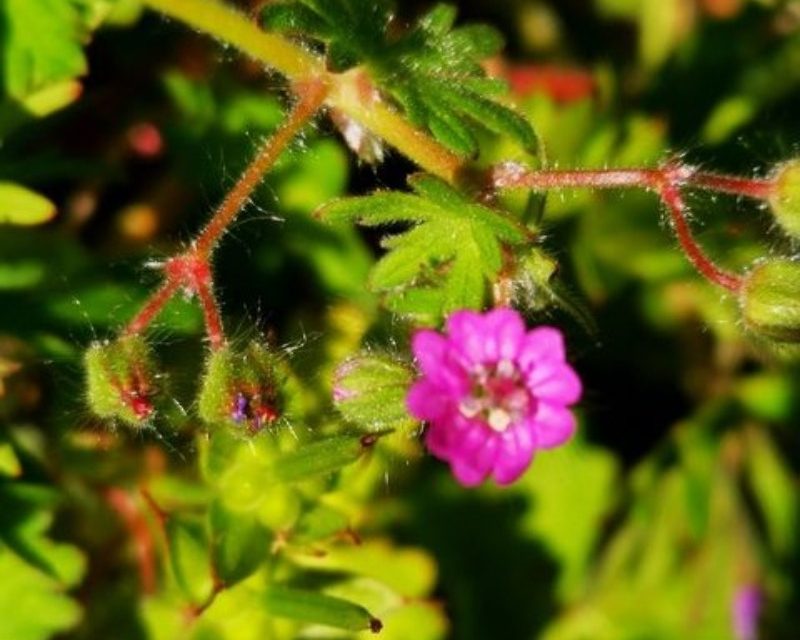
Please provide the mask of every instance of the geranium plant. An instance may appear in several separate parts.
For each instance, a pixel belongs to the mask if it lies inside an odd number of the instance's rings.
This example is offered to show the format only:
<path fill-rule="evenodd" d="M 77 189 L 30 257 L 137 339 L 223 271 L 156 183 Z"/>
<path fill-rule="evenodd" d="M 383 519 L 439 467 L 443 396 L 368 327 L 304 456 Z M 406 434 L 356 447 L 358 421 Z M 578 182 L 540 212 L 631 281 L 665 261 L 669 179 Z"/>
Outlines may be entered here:
<path fill-rule="evenodd" d="M 781 125 L 784 138 L 796 124 L 798 26 L 790 3 L 699 3 L 585 2 L 585 15 L 552 3 L 512 3 L 495 9 L 516 24 L 517 48 L 506 48 L 499 29 L 461 17 L 457 5 L 380 0 L 8 0 L 0 5 L 2 77 L 0 176 L 0 280 L 8 329 L 0 333 L 0 413 L 8 424 L 0 436 L 0 567 L 5 568 L 0 638 L 255 638 L 369 637 L 405 638 L 752 638 L 790 633 L 798 547 L 796 358 L 800 341 L 800 163 L 783 150 L 762 167 L 730 140 L 768 129 L 770 109 L 791 111 Z M 608 64 L 544 64 L 593 39 L 570 19 L 627 26 L 639 43 Z M 726 32 L 737 76 L 721 84 L 707 60 Z M 765 41 L 743 52 L 731 43 L 757 31 Z"/>

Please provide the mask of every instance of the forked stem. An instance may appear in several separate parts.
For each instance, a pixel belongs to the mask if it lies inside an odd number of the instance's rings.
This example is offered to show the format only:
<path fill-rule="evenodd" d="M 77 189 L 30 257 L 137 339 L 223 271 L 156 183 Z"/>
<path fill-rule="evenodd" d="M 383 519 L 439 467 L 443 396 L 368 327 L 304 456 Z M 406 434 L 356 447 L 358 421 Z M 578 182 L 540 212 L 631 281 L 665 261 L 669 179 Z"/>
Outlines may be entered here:
<path fill-rule="evenodd" d="M 265 143 L 234 186 L 226 196 L 212 218 L 193 244 L 193 249 L 198 257 L 208 259 L 220 238 L 241 211 L 267 171 L 271 169 L 282 152 L 322 105 L 328 92 L 327 86 L 319 80 L 302 83 L 296 87 L 299 99 L 287 118 L 276 132 Z"/>
<path fill-rule="evenodd" d="M 692 187 L 758 199 L 768 199 L 773 187 L 772 181 L 753 179 L 699 172 L 689 166 L 671 163 L 652 169 L 562 170 L 528 170 L 516 164 L 507 163 L 494 167 L 489 174 L 489 181 L 492 189 L 523 188 L 539 191 L 567 188 L 587 188 L 600 189 L 623 188 L 638 188 L 653 191 L 658 195 L 667 207 L 675 234 L 686 257 L 701 274 L 710 281 L 732 292 L 737 292 L 741 288 L 742 278 L 718 267 L 708 256 L 696 241 L 686 218 L 686 206 L 681 193 L 681 188 Z"/>
<path fill-rule="evenodd" d="M 167 261 L 164 265 L 164 282 L 146 302 L 124 331 L 124 335 L 134 335 L 145 331 L 176 293 L 181 290 L 197 297 L 202 308 L 207 333 L 212 349 L 218 349 L 225 344 L 223 324 L 213 289 L 213 279 L 210 261 L 214 249 L 225 232 L 242 210 L 263 178 L 292 140 L 317 112 L 324 102 L 329 89 L 323 82 L 315 80 L 295 84 L 299 99 L 285 121 L 261 148 L 221 204 L 209 222 L 192 244 L 190 250 Z"/>

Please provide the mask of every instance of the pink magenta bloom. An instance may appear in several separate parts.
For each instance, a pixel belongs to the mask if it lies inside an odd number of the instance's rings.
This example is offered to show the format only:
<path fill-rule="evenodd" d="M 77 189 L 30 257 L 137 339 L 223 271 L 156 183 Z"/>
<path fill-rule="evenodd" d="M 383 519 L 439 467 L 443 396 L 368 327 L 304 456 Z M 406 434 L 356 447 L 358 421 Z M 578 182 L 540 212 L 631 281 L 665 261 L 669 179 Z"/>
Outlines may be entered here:
<path fill-rule="evenodd" d="M 738 640 L 758 640 L 758 623 L 763 603 L 762 590 L 756 585 L 750 584 L 738 588 L 734 595 L 732 617 L 733 617 L 734 637 Z"/>
<path fill-rule="evenodd" d="M 431 330 L 420 330 L 413 337 L 412 348 L 423 374 L 407 393 L 407 407 L 412 415 L 429 423 L 425 438 L 428 449 L 437 457 L 448 462 L 459 482 L 465 486 L 477 486 L 491 474 L 498 484 L 508 484 L 517 479 L 531 463 L 535 450 L 553 448 L 566 442 L 575 431 L 575 418 L 567 407 L 577 401 L 581 394 L 581 381 L 566 361 L 562 332 L 555 328 L 543 326 L 527 331 L 519 312 L 501 307 L 484 314 L 468 311 L 454 312 L 447 321 L 446 336 Z"/>

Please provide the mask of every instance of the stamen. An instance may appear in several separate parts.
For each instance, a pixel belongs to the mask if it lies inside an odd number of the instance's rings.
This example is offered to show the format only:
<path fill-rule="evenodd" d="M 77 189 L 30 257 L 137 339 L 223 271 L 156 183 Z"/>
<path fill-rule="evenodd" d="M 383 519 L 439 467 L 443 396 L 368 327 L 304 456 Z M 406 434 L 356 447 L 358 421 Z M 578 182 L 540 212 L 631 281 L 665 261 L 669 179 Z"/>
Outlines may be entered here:
<path fill-rule="evenodd" d="M 499 408 L 494 408 L 489 411 L 487 422 L 488 426 L 495 431 L 502 432 L 506 430 L 510 425 L 512 421 L 511 416 L 506 410 Z"/>

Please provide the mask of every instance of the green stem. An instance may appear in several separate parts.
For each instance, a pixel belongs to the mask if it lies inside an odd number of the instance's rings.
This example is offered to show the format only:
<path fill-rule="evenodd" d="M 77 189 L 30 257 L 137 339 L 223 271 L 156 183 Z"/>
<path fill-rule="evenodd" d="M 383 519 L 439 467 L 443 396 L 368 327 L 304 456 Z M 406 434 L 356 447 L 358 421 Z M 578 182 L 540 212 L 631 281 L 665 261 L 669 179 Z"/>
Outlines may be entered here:
<path fill-rule="evenodd" d="M 412 125 L 404 116 L 376 97 L 364 71 L 359 69 L 343 74 L 331 74 L 325 70 L 325 61 L 283 37 L 262 31 L 244 15 L 217 0 L 143 0 L 145 5 L 167 16 L 177 19 L 230 45 L 273 68 L 294 82 L 317 81 L 329 87 L 330 92 L 326 102 L 328 106 L 341 111 L 385 141 L 425 170 L 451 182 L 456 180 L 463 165 L 461 159 L 445 148 L 422 130 Z"/>
<path fill-rule="evenodd" d="M 243 15 L 232 8 L 216 0 L 144 0 L 144 4 L 165 15 L 181 21 L 192 27 L 216 37 L 222 41 L 234 46 L 250 56 L 265 63 L 293 81 L 300 81 L 323 75 L 325 71 L 323 61 L 287 39 L 274 34 L 265 33 Z"/>

